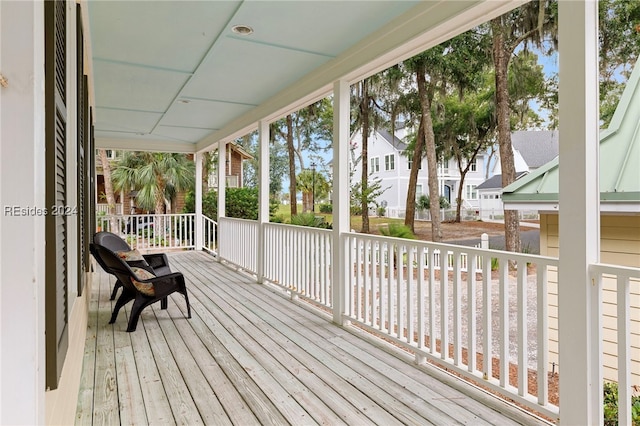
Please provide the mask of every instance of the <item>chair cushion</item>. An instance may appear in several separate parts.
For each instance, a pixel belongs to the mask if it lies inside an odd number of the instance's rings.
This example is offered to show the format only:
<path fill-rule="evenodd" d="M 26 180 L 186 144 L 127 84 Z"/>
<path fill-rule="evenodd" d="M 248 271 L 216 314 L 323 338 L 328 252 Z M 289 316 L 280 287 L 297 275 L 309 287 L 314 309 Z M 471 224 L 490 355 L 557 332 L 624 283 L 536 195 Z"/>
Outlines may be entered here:
<path fill-rule="evenodd" d="M 155 296 L 155 291 L 153 283 L 144 283 L 140 282 L 133 278 L 131 278 L 132 283 L 136 288 L 139 291 L 143 294 L 149 296 Z M 137 267 L 132 267 L 132 272 L 133 271 L 137 278 L 144 280 L 155 278 L 154 274 L 144 269 Z"/>
<path fill-rule="evenodd" d="M 130 267 L 134 268 L 141 268 L 153 274 L 155 272 L 137 249 L 135 249 L 128 251 L 119 251 L 115 254 L 121 259 L 125 261 Z"/>

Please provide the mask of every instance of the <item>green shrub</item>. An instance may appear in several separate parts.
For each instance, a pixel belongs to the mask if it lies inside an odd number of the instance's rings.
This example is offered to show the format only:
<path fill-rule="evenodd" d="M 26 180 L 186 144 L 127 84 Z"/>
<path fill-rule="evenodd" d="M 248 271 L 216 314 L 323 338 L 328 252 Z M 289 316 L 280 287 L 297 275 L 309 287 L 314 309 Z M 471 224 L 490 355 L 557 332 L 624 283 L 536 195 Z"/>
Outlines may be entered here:
<path fill-rule="evenodd" d="M 326 229 L 331 229 L 332 225 L 326 222 L 324 218 L 319 216 L 315 216 L 315 214 L 310 212 L 302 213 L 291 217 L 291 224 L 299 226 L 312 227 Z"/>
<path fill-rule="evenodd" d="M 258 219 L 258 190 L 255 188 L 226 188 L 225 194 L 226 214 L 227 217 L 256 220 Z M 217 219 L 218 215 L 217 191 L 212 190 L 203 195 L 203 214 L 213 219 Z M 187 213 L 191 213 L 195 212 L 195 191 L 189 191 L 185 197 L 185 207 L 183 212 Z M 270 215 L 274 215 L 278 208 L 279 202 L 272 197 L 269 205 Z"/>
<path fill-rule="evenodd" d="M 270 217 L 270 222 L 273 223 L 284 223 L 285 221 L 283 216 L 281 215 L 275 215 Z"/>
<path fill-rule="evenodd" d="M 422 195 L 417 199 L 416 206 L 419 210 L 430 210 L 430 197 L 426 195 Z M 448 200 L 444 196 L 440 196 L 439 202 L 440 204 L 440 209 L 446 209 L 450 208 L 450 204 Z"/>
<path fill-rule="evenodd" d="M 324 203 L 319 205 L 319 212 L 322 213 L 328 214 L 332 213 L 332 204 L 328 203 Z"/>
<path fill-rule="evenodd" d="M 614 382 L 605 382 L 603 386 L 603 398 L 604 426 L 618 426 L 618 384 Z M 632 409 L 632 426 L 640 426 L 640 395 L 634 394 L 631 399 Z"/>
<path fill-rule="evenodd" d="M 377 215 L 380 217 L 384 217 L 386 214 L 386 208 L 381 206 L 377 208 Z"/>
<path fill-rule="evenodd" d="M 362 214 L 362 210 L 361 206 L 357 205 L 351 205 L 350 208 L 350 214 L 353 216 L 358 216 Z"/>
<path fill-rule="evenodd" d="M 389 223 L 386 228 L 384 227 L 380 227 L 379 230 L 382 235 L 392 237 L 399 238 L 412 239 L 416 239 L 416 237 L 408 226 L 402 224 L 396 223 Z"/>

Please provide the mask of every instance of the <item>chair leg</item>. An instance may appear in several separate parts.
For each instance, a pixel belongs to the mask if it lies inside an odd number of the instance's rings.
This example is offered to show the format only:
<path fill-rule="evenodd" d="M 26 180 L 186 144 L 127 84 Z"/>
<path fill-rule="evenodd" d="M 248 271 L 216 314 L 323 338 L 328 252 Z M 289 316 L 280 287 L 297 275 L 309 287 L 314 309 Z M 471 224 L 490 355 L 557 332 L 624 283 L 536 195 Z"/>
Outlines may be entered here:
<path fill-rule="evenodd" d="M 165 297 L 161 299 L 161 309 L 166 310 L 168 306 L 168 299 L 169 298 Z"/>
<path fill-rule="evenodd" d="M 139 297 L 137 297 L 134 301 L 131 311 L 130 317 L 128 325 L 127 332 L 132 332 L 136 330 L 138 320 L 143 309 L 150 304 L 150 301 Z"/>
<path fill-rule="evenodd" d="M 116 302 L 109 324 L 113 324 L 116 320 L 119 310 L 127 303 L 135 298 L 135 295 L 130 292 L 125 288 L 123 286 L 123 290 L 121 295 Z"/>
<path fill-rule="evenodd" d="M 116 294 L 119 288 L 123 286 L 120 280 L 117 280 L 115 284 L 112 292 L 110 298 L 110 300 L 115 300 Z"/>
<path fill-rule="evenodd" d="M 184 288 L 182 292 L 181 292 L 184 296 L 186 304 L 187 310 L 187 318 L 191 318 L 191 311 L 190 304 L 186 288 Z"/>

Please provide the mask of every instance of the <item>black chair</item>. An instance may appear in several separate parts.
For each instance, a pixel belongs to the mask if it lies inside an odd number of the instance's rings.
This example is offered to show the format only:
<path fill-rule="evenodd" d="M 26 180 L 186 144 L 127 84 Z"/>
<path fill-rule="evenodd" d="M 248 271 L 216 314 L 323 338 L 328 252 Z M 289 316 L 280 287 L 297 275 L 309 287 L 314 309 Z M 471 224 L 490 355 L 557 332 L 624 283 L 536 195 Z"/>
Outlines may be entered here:
<path fill-rule="evenodd" d="M 122 293 L 116 302 L 109 324 L 113 324 L 116 320 L 119 311 L 127 302 L 134 300 L 128 325 L 127 332 L 135 331 L 139 317 L 143 309 L 155 302 L 161 301 L 161 309 L 167 309 L 167 297 L 174 292 L 179 292 L 185 297 L 187 312 L 187 318 L 191 318 L 190 306 L 183 274 L 178 272 L 155 276 L 148 278 L 142 276 L 139 268 L 137 274 L 132 267 L 106 247 L 92 243 L 92 253 L 96 253 L 96 259 L 100 258 L 108 270 L 117 277 L 123 288 Z"/>
<path fill-rule="evenodd" d="M 93 243 L 107 248 L 113 252 L 128 251 L 133 250 L 124 240 L 117 235 L 110 232 L 99 232 L 94 235 Z M 142 256 L 148 265 L 153 269 L 155 275 L 165 275 L 171 272 L 166 254 L 147 254 Z M 114 275 L 105 264 L 101 258 L 94 251 L 92 246 L 90 246 L 90 251 L 98 263 L 105 272 Z M 110 300 L 114 300 L 116 296 L 118 289 L 123 286 L 119 279 L 116 282 L 110 298 Z"/>

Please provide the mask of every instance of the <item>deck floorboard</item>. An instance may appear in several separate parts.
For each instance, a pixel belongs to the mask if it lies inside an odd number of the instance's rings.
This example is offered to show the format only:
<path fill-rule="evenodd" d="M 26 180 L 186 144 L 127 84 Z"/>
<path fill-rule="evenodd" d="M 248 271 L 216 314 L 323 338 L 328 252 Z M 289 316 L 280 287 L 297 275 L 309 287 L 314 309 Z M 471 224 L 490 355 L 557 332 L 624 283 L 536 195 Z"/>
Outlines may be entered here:
<path fill-rule="evenodd" d="M 143 310 L 136 332 L 126 333 L 128 308 L 123 309 L 114 325 L 108 324 L 112 304 L 108 296 L 116 279 L 102 272 L 96 275 L 90 305 L 89 322 L 76 420 L 78 425 L 113 424 L 310 425 L 356 425 L 431 424 L 512 425 L 525 423 L 538 424 L 535 418 L 523 415 L 516 421 L 502 413 L 513 413 L 512 407 L 496 410 L 441 382 L 422 368 L 418 368 L 385 348 L 331 323 L 326 315 L 319 315 L 301 303 L 294 303 L 277 290 L 265 285 L 258 285 L 249 277 L 217 262 L 207 253 L 190 251 L 170 254 L 171 270 L 184 272 L 187 283 L 193 318 L 186 319 L 185 299 L 177 293 L 170 297 L 168 309 L 162 310 L 159 303 Z"/>

